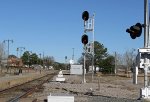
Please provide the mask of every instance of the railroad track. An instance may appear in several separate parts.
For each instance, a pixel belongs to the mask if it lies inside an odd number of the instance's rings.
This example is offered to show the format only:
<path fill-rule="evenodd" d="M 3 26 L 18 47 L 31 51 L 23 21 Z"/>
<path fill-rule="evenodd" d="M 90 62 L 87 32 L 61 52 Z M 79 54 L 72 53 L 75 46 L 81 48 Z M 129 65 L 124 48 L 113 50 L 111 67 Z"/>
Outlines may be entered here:
<path fill-rule="evenodd" d="M 0 91 L 0 98 L 2 98 L 6 99 L 6 102 L 17 102 L 22 98 L 24 98 L 36 91 L 40 89 L 41 88 L 43 84 L 47 82 L 53 78 L 53 76 L 54 76 L 59 72 L 53 72 L 55 73 L 48 74 L 44 76 L 37 79 L 35 79 L 31 81 L 24 83 L 20 85 L 15 86 L 7 89 L 3 90 Z"/>

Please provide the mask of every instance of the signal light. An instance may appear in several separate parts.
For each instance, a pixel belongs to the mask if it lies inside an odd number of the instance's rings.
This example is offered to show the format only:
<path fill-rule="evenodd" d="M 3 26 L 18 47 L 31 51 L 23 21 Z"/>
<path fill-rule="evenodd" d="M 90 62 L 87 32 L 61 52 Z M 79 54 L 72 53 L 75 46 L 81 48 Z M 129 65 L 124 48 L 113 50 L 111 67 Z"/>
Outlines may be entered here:
<path fill-rule="evenodd" d="M 82 42 L 85 46 L 88 42 L 88 36 L 85 34 L 84 34 L 81 39 Z"/>
<path fill-rule="evenodd" d="M 140 23 L 136 23 L 136 25 L 131 26 L 130 29 L 127 29 L 126 32 L 130 33 L 131 38 L 134 39 L 137 37 L 140 37 L 142 32 L 142 25 Z"/>
<path fill-rule="evenodd" d="M 85 22 L 86 21 L 89 19 L 89 15 L 88 11 L 84 11 L 82 14 L 82 18 Z"/>

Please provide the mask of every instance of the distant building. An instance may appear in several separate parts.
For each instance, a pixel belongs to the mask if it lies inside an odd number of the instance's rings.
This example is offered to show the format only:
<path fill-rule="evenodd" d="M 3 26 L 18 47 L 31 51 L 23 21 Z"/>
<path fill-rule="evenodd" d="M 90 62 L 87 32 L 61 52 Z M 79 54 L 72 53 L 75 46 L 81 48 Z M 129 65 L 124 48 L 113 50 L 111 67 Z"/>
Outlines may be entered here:
<path fill-rule="evenodd" d="M 83 65 L 73 65 L 72 63 L 70 70 L 70 74 L 82 75 L 83 73 Z M 85 72 L 86 74 L 86 70 L 85 68 Z"/>
<path fill-rule="evenodd" d="M 1 62 L 1 66 L 7 66 L 7 59 L 2 59 Z"/>
<path fill-rule="evenodd" d="M 23 66 L 23 64 L 22 59 L 15 57 L 17 56 L 11 55 L 10 55 L 8 59 L 8 65 L 12 67 L 18 67 Z"/>

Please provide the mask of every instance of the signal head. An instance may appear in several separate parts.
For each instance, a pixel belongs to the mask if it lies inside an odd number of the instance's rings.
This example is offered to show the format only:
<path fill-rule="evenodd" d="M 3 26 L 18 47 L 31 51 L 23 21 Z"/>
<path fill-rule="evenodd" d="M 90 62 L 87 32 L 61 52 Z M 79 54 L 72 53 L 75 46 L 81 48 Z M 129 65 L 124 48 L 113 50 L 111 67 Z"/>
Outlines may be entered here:
<path fill-rule="evenodd" d="M 85 46 L 88 42 L 88 36 L 85 34 L 84 34 L 81 39 L 82 42 Z"/>
<path fill-rule="evenodd" d="M 131 38 L 134 39 L 137 37 L 140 37 L 142 32 L 142 25 L 140 23 L 136 23 L 136 25 L 131 26 L 130 29 L 127 29 L 126 32 L 130 33 Z"/>
<path fill-rule="evenodd" d="M 89 19 L 89 15 L 88 11 L 84 11 L 82 14 L 82 18 L 85 22 L 86 21 Z"/>

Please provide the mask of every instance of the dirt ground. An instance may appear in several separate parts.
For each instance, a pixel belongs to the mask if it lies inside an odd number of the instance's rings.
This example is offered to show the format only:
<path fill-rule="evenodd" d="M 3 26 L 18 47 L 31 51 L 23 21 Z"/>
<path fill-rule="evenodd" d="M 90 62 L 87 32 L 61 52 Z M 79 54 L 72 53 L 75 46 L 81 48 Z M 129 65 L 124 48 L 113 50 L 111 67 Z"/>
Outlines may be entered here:
<path fill-rule="evenodd" d="M 125 77 L 125 75 L 121 75 L 117 76 L 113 75 L 104 75 L 99 73 L 98 75 L 94 75 L 93 80 L 90 79 L 92 79 L 91 74 L 87 74 L 85 78 L 86 79 L 86 83 L 82 83 L 83 78 L 82 75 L 64 75 L 64 76 L 66 79 L 65 83 L 55 82 L 55 80 L 57 76 L 53 78 L 53 81 L 51 81 L 48 83 L 44 84 L 44 87 L 42 92 L 40 93 L 36 93 L 29 97 L 35 99 L 36 97 L 39 101 L 37 102 L 42 102 L 42 100 L 46 99 L 48 95 L 57 95 L 55 96 L 68 95 L 75 96 L 75 102 L 81 102 L 79 101 L 84 100 L 84 102 L 87 102 L 88 98 L 86 98 L 88 94 L 88 96 L 101 96 L 112 97 L 129 99 L 133 99 L 137 100 L 140 96 L 140 88 L 141 88 L 145 85 L 143 84 L 144 80 L 144 77 L 138 77 L 138 84 L 136 85 L 134 85 L 132 81 L 134 79 L 131 77 Z M 130 76 L 132 76 L 131 74 Z"/>

